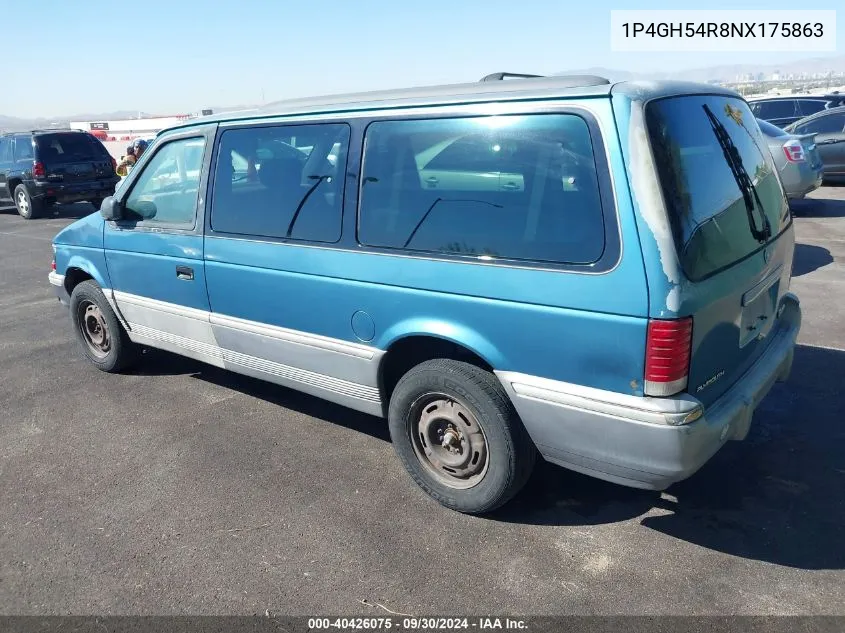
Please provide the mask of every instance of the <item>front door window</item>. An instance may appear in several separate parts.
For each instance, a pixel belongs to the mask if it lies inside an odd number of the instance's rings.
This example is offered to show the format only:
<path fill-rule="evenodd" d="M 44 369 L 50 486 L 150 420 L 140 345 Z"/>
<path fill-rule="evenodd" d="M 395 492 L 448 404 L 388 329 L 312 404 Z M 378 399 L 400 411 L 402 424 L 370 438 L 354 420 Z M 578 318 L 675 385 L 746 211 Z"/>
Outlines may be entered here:
<path fill-rule="evenodd" d="M 173 141 L 161 147 L 146 165 L 134 185 L 125 203 L 127 219 L 183 228 L 193 228 L 195 222 L 200 178 L 205 147 L 205 138 L 200 137 Z"/>

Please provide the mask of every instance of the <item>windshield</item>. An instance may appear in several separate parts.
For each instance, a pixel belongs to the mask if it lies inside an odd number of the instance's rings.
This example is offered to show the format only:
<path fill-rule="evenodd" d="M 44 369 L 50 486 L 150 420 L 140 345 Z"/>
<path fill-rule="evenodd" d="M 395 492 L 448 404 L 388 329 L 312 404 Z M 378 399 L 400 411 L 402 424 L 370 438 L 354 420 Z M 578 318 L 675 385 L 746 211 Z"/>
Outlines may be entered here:
<path fill-rule="evenodd" d="M 84 133 L 60 133 L 56 134 L 47 134 L 35 136 L 41 161 L 48 164 L 55 164 L 82 161 L 103 160 L 106 150 L 99 141 Z"/>
<path fill-rule="evenodd" d="M 790 221 L 789 210 L 764 138 L 746 103 L 738 98 L 699 95 L 669 98 L 653 101 L 646 108 L 647 125 L 663 193 L 682 267 L 687 277 L 694 281 L 703 279 L 747 257 L 778 236 Z"/>

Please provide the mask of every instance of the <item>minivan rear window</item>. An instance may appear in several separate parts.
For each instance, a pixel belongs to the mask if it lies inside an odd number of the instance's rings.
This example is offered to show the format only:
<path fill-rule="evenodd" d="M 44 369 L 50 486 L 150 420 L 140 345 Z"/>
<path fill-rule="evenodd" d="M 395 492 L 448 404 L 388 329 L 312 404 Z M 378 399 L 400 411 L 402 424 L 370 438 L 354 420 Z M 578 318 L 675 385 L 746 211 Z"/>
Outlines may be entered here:
<path fill-rule="evenodd" d="M 56 134 L 47 134 L 35 136 L 41 162 L 53 164 L 95 160 L 102 160 L 106 151 L 100 142 L 84 133 L 60 133 Z"/>
<path fill-rule="evenodd" d="M 701 280 L 743 259 L 777 237 L 790 222 L 789 210 L 768 147 L 746 103 L 738 98 L 721 96 L 697 95 L 654 100 L 646 106 L 646 122 L 663 194 L 681 264 L 687 277 L 694 281 Z"/>

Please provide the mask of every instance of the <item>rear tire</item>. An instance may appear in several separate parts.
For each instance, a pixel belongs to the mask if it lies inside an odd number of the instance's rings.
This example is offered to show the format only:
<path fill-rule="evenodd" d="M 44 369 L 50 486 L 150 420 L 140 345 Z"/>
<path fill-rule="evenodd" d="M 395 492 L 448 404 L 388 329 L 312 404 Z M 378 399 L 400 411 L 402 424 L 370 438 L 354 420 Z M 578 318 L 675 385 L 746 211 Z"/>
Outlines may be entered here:
<path fill-rule="evenodd" d="M 42 201 L 33 199 L 25 186 L 22 184 L 16 187 L 14 193 L 15 206 L 20 216 L 26 219 L 32 219 L 39 216 L 43 208 Z"/>
<path fill-rule="evenodd" d="M 389 408 L 389 428 L 394 447 L 405 468 L 417 484 L 431 497 L 446 507 L 465 513 L 477 514 L 489 512 L 503 505 L 522 489 L 531 474 L 536 458 L 536 449 L 501 385 L 493 374 L 469 363 L 445 359 L 435 359 L 418 364 L 400 379 L 391 396 Z"/>
<path fill-rule="evenodd" d="M 70 313 L 77 339 L 86 358 L 100 370 L 111 373 L 116 373 L 127 367 L 137 360 L 139 348 L 129 338 L 99 286 L 93 281 L 87 280 L 80 283 L 74 288 L 70 298 Z"/>

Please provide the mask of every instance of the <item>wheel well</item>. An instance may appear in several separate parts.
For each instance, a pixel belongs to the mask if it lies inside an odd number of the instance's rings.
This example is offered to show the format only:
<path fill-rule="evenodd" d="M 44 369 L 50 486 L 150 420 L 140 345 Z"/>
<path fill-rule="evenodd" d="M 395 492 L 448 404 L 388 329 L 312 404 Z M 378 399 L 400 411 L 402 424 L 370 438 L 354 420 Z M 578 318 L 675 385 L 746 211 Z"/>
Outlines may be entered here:
<path fill-rule="evenodd" d="M 443 358 L 461 361 L 469 363 L 489 371 L 493 370 L 492 366 L 476 353 L 465 347 L 450 341 L 431 336 L 410 336 L 394 342 L 388 349 L 380 364 L 379 377 L 379 382 L 383 405 L 386 412 L 392 392 L 402 376 L 415 366 L 428 360 Z"/>
<path fill-rule="evenodd" d="M 21 179 L 17 178 L 8 180 L 8 190 L 11 195 L 14 195 L 15 188 L 22 183 Z"/>
<path fill-rule="evenodd" d="M 66 273 L 64 281 L 65 288 L 70 295 L 76 286 L 83 281 L 93 279 L 93 277 L 86 272 L 78 268 L 69 268 Z"/>

